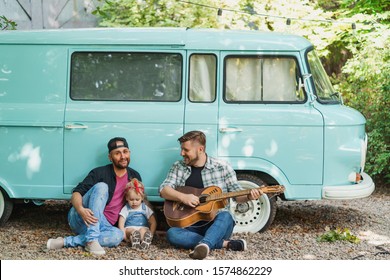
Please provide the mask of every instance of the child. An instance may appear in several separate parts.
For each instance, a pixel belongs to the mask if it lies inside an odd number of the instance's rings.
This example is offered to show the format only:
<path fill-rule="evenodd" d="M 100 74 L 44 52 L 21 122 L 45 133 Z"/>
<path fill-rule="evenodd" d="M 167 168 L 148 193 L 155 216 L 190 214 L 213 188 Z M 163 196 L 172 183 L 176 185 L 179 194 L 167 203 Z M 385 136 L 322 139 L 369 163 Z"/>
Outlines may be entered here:
<path fill-rule="evenodd" d="M 144 185 L 134 177 L 126 186 L 125 197 L 127 203 L 122 209 L 119 215 L 118 227 L 124 232 L 126 241 L 131 242 L 132 248 L 147 249 L 151 243 L 154 234 L 156 230 L 157 224 L 153 211 L 147 204 L 146 196 L 144 190 Z"/>

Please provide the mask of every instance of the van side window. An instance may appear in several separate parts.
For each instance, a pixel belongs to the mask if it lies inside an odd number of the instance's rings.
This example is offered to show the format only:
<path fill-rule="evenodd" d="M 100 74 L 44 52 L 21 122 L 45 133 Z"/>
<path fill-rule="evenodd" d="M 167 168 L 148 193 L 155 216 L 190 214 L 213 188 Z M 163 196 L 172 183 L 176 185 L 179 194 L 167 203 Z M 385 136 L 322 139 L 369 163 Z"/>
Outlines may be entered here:
<path fill-rule="evenodd" d="M 205 54 L 194 54 L 190 56 L 189 95 L 189 100 L 195 102 L 213 102 L 216 97 L 216 59 L 215 55 Z"/>
<path fill-rule="evenodd" d="M 136 101 L 179 101 L 181 97 L 182 79 L 182 55 L 175 53 L 148 53 L 126 52 L 76 52 L 72 54 L 71 63 L 71 87 L 70 94 L 71 98 L 75 100 Z"/>
<path fill-rule="evenodd" d="M 297 64 L 295 58 L 281 57 L 238 56 L 230 56 L 225 59 L 225 101 L 230 102 L 286 102 L 291 103 L 304 101 L 305 97 Z"/>

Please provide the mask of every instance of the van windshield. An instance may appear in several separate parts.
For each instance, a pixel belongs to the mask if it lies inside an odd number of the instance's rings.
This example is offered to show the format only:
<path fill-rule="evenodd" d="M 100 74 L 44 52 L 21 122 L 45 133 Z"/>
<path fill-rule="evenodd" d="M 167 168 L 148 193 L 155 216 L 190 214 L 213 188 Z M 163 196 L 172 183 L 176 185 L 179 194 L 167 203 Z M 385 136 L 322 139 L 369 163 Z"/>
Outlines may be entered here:
<path fill-rule="evenodd" d="M 339 93 L 334 91 L 333 87 L 325 71 L 317 54 L 313 51 L 308 52 L 307 56 L 312 77 L 314 81 L 315 93 L 321 103 L 341 103 L 341 98 Z"/>

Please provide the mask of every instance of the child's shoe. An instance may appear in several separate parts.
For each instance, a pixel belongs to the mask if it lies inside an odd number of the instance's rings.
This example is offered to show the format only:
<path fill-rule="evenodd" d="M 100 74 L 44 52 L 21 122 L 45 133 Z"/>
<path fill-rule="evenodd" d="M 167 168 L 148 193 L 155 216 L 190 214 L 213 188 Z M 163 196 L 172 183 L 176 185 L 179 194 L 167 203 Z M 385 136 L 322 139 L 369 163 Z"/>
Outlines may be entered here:
<path fill-rule="evenodd" d="M 141 236 L 141 235 L 139 231 L 134 231 L 131 236 L 130 238 L 131 240 L 132 248 L 140 248 Z"/>
<path fill-rule="evenodd" d="M 144 235 L 144 239 L 140 245 L 140 248 L 144 250 L 148 249 L 152 241 L 153 237 L 153 236 L 149 229 L 148 231 L 146 231 Z"/>

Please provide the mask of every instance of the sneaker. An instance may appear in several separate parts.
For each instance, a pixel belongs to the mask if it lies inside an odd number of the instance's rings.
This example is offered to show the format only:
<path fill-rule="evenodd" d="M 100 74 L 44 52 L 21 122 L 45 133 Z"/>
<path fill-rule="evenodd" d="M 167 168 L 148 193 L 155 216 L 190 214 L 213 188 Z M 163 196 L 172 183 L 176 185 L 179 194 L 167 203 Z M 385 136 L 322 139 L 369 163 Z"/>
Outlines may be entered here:
<path fill-rule="evenodd" d="M 103 248 L 99 243 L 98 241 L 90 241 L 92 242 L 88 242 L 85 247 L 85 251 L 92 253 L 90 254 L 99 255 L 103 255 L 105 254 L 105 250 Z"/>
<path fill-rule="evenodd" d="M 247 245 L 245 240 L 241 239 L 237 239 L 239 240 L 230 240 L 227 245 L 227 249 L 229 250 L 236 251 L 245 251 L 247 249 Z"/>
<path fill-rule="evenodd" d="M 146 231 L 144 235 L 144 239 L 140 245 L 140 248 L 144 250 L 148 249 L 152 241 L 153 236 L 149 230 L 147 231 Z"/>
<path fill-rule="evenodd" d="M 49 239 L 47 242 L 47 248 L 48 250 L 59 249 L 64 247 L 64 239 L 65 238 L 59 237 L 55 239 Z"/>
<path fill-rule="evenodd" d="M 201 260 L 207 257 L 209 253 L 210 250 L 208 245 L 204 243 L 199 243 L 189 255 L 192 259 L 197 259 Z"/>
<path fill-rule="evenodd" d="M 132 248 L 140 248 L 141 236 L 140 232 L 136 230 L 136 231 L 133 232 L 130 238 L 131 242 Z"/>

